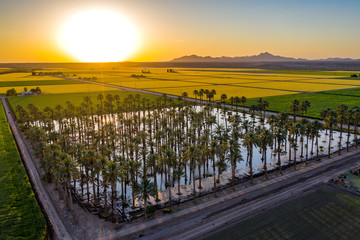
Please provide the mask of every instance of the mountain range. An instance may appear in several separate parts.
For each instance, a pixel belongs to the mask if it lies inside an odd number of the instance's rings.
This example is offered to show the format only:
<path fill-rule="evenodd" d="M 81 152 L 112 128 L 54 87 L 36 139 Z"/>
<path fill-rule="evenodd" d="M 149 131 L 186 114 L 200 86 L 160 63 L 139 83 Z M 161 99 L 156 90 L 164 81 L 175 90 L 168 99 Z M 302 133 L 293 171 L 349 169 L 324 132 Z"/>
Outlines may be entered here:
<path fill-rule="evenodd" d="M 279 56 L 266 52 L 255 55 L 250 56 L 230 57 L 225 57 L 227 56 L 218 57 L 204 56 L 206 57 L 195 55 L 188 55 L 173 59 L 169 62 L 219 62 L 217 63 L 224 62 L 276 62 L 280 62 L 303 61 L 349 61 L 360 60 L 360 59 L 342 58 L 332 58 L 322 59 L 310 60 L 302 58 L 295 58 Z"/>

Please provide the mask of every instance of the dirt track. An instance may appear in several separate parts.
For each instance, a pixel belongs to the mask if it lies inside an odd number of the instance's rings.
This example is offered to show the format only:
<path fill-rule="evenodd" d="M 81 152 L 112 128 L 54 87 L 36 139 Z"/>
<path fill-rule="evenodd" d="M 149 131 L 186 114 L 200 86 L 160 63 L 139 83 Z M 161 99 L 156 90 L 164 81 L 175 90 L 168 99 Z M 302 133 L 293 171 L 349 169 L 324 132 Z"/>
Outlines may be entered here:
<path fill-rule="evenodd" d="M 32 157 L 27 148 L 26 143 L 23 138 L 15 122 L 15 120 L 9 105 L 5 98 L 2 97 L 1 99 L 7 118 L 9 124 L 15 140 L 16 140 L 17 146 L 28 175 L 31 182 L 32 187 L 43 210 L 45 210 L 47 220 L 50 225 L 52 238 L 55 239 L 72 239 L 59 216 L 52 203 L 48 191 L 44 187 L 40 178 L 40 176 L 34 163 Z"/>

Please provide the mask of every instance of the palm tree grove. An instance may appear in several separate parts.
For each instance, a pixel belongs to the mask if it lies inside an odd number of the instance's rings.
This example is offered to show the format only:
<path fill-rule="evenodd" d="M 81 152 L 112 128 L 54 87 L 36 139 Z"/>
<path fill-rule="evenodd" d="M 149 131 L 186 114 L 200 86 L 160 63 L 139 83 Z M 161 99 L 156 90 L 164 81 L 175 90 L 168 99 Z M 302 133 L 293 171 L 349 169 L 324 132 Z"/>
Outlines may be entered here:
<path fill-rule="evenodd" d="M 32 104 L 24 108 L 20 104 L 16 108 L 17 120 L 21 129 L 32 146 L 36 157 L 40 159 L 44 180 L 55 183 L 60 198 L 65 200 L 68 208 L 72 211 L 74 202 L 91 212 L 114 222 L 129 221 L 144 215 L 148 217 L 157 209 L 166 209 L 211 192 L 216 193 L 226 187 L 234 188 L 235 185 L 245 181 L 253 182 L 254 176 L 261 175 L 267 179 L 269 172 L 277 171 L 281 173 L 286 167 L 296 169 L 298 165 L 320 156 L 342 151 L 357 143 L 357 128 L 360 118 L 360 107 L 350 108 L 346 105 L 340 105 L 334 110 L 327 108 L 322 111 L 323 122 L 302 117 L 312 105 L 309 101 L 291 101 L 288 113 L 268 114 L 265 109 L 272 103 L 259 98 L 257 103 L 246 110 L 238 105 L 247 102 L 245 97 L 231 97 L 232 108 L 225 104 L 226 94 L 222 94 L 219 103 L 212 100 L 217 91 L 201 90 L 192 92 L 197 100 L 193 102 L 184 100 L 189 94 L 185 92 L 177 99 L 168 98 L 165 94 L 154 101 L 136 94 L 130 95 L 121 101 L 119 95 L 107 94 L 97 94 L 97 105 L 89 97 L 85 97 L 80 106 L 75 106 L 68 100 L 65 105 L 58 105 L 54 108 L 47 107 L 40 109 Z"/>

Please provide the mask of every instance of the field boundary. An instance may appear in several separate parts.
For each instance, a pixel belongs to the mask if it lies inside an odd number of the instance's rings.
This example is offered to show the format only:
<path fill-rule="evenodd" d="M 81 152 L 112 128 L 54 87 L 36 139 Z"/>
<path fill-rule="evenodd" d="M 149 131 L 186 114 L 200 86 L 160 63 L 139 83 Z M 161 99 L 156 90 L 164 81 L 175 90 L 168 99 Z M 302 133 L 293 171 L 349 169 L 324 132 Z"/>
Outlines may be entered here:
<path fill-rule="evenodd" d="M 15 121 L 14 114 L 6 98 L 1 97 L 2 105 L 3 105 L 6 117 L 19 151 L 22 160 L 24 165 L 30 181 L 34 192 L 40 204 L 42 209 L 45 213 L 46 218 L 50 227 L 48 230 L 51 239 L 72 239 L 61 219 L 55 209 L 53 205 L 50 197 L 47 191 L 44 187 L 41 180 L 39 173 L 33 161 L 32 157 L 22 136 Z"/>

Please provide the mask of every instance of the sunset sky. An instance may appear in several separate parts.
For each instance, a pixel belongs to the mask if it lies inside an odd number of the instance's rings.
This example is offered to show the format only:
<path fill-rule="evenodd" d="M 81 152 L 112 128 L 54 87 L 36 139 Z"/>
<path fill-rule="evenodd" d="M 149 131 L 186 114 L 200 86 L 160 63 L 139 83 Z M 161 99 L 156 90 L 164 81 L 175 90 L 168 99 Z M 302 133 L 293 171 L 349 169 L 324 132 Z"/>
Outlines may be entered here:
<path fill-rule="evenodd" d="M 80 61 L 65 51 L 59 40 L 59 32 L 70 17 L 89 9 L 101 9 L 110 10 L 117 13 L 128 20 L 137 30 L 139 37 L 139 44 L 135 51 L 123 60 L 136 61 L 165 61 L 185 55 L 194 54 L 205 56 L 234 56 L 253 55 L 267 51 L 276 55 L 291 57 L 312 59 L 334 57 L 343 57 L 360 58 L 360 32 L 358 28 L 360 21 L 360 1 L 354 0 L 236 0 L 134 0 L 130 1 L 110 0 L 3 0 L 0 4 L 0 62 L 59 62 Z"/>

